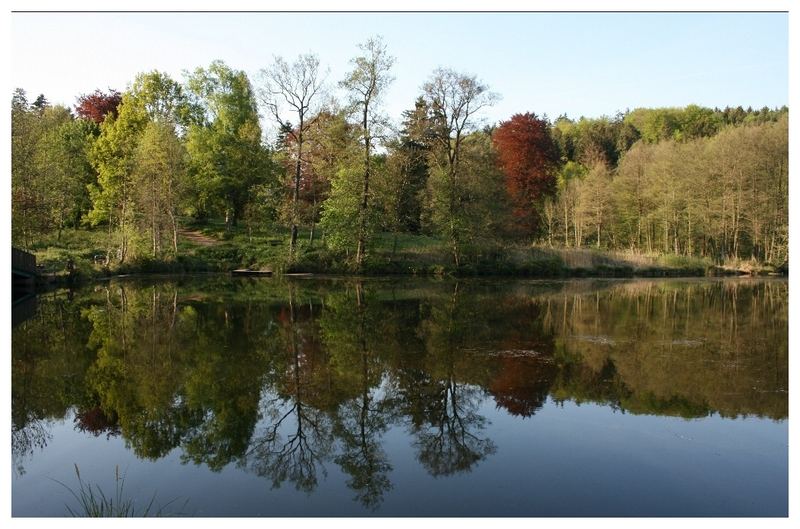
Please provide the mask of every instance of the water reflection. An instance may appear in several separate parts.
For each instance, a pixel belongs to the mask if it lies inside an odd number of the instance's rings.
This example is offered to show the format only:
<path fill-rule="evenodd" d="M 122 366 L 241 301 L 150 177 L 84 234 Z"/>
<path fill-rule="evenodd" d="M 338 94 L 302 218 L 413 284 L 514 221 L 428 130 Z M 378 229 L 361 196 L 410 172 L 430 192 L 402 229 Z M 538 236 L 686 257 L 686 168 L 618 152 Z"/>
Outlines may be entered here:
<path fill-rule="evenodd" d="M 369 509 L 378 508 L 391 487 L 392 462 L 381 441 L 390 428 L 405 428 L 419 464 L 435 477 L 469 472 L 497 450 L 481 406 L 488 401 L 521 421 L 533 417 L 549 397 L 557 401 L 594 402 L 630 413 L 698 417 L 716 413 L 726 417 L 750 415 L 780 420 L 788 417 L 788 378 L 787 283 L 783 281 L 662 281 L 537 283 L 533 282 L 419 282 L 400 289 L 386 281 L 270 282 L 218 278 L 144 283 L 117 281 L 75 292 L 53 292 L 39 298 L 35 314 L 13 330 L 12 395 L 12 449 L 18 470 L 48 442 L 48 423 L 75 411 L 75 429 L 92 436 L 120 436 L 137 457 L 156 460 L 179 447 L 182 460 L 218 471 L 232 463 L 263 478 L 273 487 L 289 485 L 306 492 L 314 491 L 332 464 L 342 471 L 355 499 Z"/>

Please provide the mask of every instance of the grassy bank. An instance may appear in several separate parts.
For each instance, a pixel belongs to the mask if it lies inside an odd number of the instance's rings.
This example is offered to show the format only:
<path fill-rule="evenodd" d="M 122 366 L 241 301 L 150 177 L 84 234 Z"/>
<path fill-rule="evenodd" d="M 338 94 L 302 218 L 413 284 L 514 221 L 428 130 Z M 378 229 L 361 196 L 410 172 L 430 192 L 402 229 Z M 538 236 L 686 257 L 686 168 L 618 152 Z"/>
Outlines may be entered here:
<path fill-rule="evenodd" d="M 236 268 L 270 269 L 277 273 L 310 273 L 355 274 L 349 254 L 329 251 L 322 240 L 310 241 L 310 232 L 301 230 L 295 259 L 289 260 L 289 232 L 279 229 L 259 233 L 240 226 L 227 232 L 222 222 L 211 222 L 200 225 L 188 226 L 179 239 L 178 256 L 167 260 L 139 257 L 122 264 L 105 264 L 107 233 L 99 230 L 64 231 L 61 237 L 42 240 L 31 248 L 46 278 L 51 281 L 76 281 L 120 274 L 227 272 Z M 360 273 L 364 275 L 417 275 L 559 277 L 666 277 L 732 274 L 764 274 L 778 271 L 764 264 L 747 261 L 717 264 L 708 259 L 675 255 L 652 255 L 581 248 L 554 248 L 517 244 L 469 249 L 460 267 L 456 268 L 446 245 L 439 239 L 422 235 L 383 233 L 375 237 L 369 254 Z"/>

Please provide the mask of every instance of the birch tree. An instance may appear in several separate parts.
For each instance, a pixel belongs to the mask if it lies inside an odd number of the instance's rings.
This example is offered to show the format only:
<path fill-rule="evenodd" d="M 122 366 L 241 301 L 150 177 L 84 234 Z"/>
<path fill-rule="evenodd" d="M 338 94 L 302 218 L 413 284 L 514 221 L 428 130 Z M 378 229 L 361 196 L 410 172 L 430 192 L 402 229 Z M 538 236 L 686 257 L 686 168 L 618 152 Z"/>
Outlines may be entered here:
<path fill-rule="evenodd" d="M 387 120 L 377 109 L 385 90 L 393 79 L 389 73 L 395 59 L 388 54 L 385 45 L 380 37 L 375 37 L 358 46 L 363 54 L 352 60 L 353 68 L 340 84 L 347 90 L 351 109 L 359 118 L 361 126 L 361 141 L 363 148 L 363 178 L 358 209 L 357 232 L 356 266 L 360 269 L 365 254 L 369 227 L 367 226 L 370 191 L 371 158 L 375 140 L 380 138 L 386 127 Z"/>

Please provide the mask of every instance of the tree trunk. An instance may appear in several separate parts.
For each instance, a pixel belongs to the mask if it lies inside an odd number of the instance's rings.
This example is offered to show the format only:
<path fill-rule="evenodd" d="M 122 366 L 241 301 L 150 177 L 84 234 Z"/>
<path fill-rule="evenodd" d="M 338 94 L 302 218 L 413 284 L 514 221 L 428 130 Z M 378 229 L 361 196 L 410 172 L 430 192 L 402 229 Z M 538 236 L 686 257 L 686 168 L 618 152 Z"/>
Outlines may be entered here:
<path fill-rule="evenodd" d="M 692 227 L 691 218 L 691 213 L 687 211 L 687 255 L 693 255 Z"/>
<path fill-rule="evenodd" d="M 61 240 L 61 236 L 64 225 L 64 220 L 63 207 L 61 207 L 58 214 L 57 240 L 59 241 Z"/>
<path fill-rule="evenodd" d="M 637 231 L 636 246 L 637 250 L 641 250 L 641 216 L 640 214 L 637 220 Z"/>
<path fill-rule="evenodd" d="M 733 240 L 732 244 L 733 248 L 733 257 L 738 259 L 738 243 L 740 227 L 740 204 L 737 196 L 737 202 L 734 208 L 733 231 Z"/>
<path fill-rule="evenodd" d="M 454 263 L 457 270 L 460 266 L 460 259 L 457 240 L 455 240 L 455 236 L 453 236 L 452 244 L 452 248 L 454 260 Z"/>
<path fill-rule="evenodd" d="M 155 218 L 155 209 L 151 216 L 151 226 L 152 248 L 153 258 L 155 259 L 157 256 L 157 234 Z"/>
<path fill-rule="evenodd" d="M 172 242 L 173 250 L 176 256 L 178 252 L 177 243 L 177 232 L 178 234 L 177 225 L 177 221 L 176 216 L 174 211 L 170 211 L 171 222 L 172 226 Z"/>
<path fill-rule="evenodd" d="M 294 259 L 297 242 L 298 230 L 297 221 L 300 183 L 301 177 L 301 167 L 303 140 L 304 116 L 302 110 L 299 114 L 299 130 L 297 138 L 297 157 L 295 165 L 294 190 L 293 197 L 292 220 L 290 250 L 290 260 Z"/>
<path fill-rule="evenodd" d="M 601 243 L 601 224 L 602 223 L 598 222 L 597 229 L 597 241 L 596 245 L 599 250 Z"/>
<path fill-rule="evenodd" d="M 358 234 L 358 241 L 356 257 L 356 265 L 360 271 L 365 251 L 366 228 L 369 186 L 370 168 L 370 146 L 371 138 L 369 137 L 368 120 L 368 102 L 365 102 L 364 106 L 362 123 L 364 136 L 364 176 L 362 198 L 360 208 Z"/>
<path fill-rule="evenodd" d="M 120 225 L 122 236 L 121 246 L 120 251 L 120 263 L 124 263 L 125 259 L 127 255 L 127 233 L 126 229 L 125 222 L 126 207 L 124 201 L 121 214 Z"/>
<path fill-rule="evenodd" d="M 298 229 L 297 225 L 293 223 L 291 227 L 290 251 L 290 257 L 293 258 L 295 250 L 298 233 Z"/>

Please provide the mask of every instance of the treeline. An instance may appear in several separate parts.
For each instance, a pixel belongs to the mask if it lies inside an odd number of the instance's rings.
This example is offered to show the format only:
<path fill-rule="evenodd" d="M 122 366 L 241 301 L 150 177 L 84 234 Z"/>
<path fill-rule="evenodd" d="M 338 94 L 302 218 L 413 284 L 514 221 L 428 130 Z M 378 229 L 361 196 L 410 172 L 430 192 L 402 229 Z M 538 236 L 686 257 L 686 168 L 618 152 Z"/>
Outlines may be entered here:
<path fill-rule="evenodd" d="M 435 235 L 448 246 L 456 267 L 464 257 L 513 243 L 592 247 L 708 257 L 720 262 L 730 259 L 752 259 L 780 266 L 788 260 L 788 109 L 705 108 L 693 105 L 683 108 L 638 109 L 610 118 L 572 120 L 563 115 L 552 122 L 533 113 L 518 114 L 496 125 L 484 126 L 480 113 L 499 97 L 474 76 L 441 67 L 432 73 L 397 127 L 382 111 L 382 96 L 391 82 L 393 61 L 380 37 L 362 44 L 347 75 L 335 85 L 315 55 L 302 55 L 290 62 L 279 57 L 260 72 L 258 83 L 220 61 L 186 74 L 181 83 L 158 71 L 139 74 L 124 93 L 99 91 L 79 97 L 74 109 L 50 105 L 42 95 L 31 104 L 22 90 L 16 90 L 12 99 L 12 237 L 15 245 L 28 247 L 69 227 L 91 226 L 107 231 L 107 262 L 126 263 L 141 257 L 170 260 L 178 254 L 178 234 L 182 223 L 223 217 L 228 228 L 241 224 L 277 232 L 288 228 L 290 259 L 316 242 L 358 269 L 370 254 L 372 237 L 379 232 Z M 262 122 L 278 130 L 277 140 L 266 142 Z M 309 237 L 300 242 L 300 229 Z"/>
<path fill-rule="evenodd" d="M 766 109 L 756 112 L 714 111 L 691 106 L 681 110 L 637 110 L 608 123 L 606 136 L 601 135 L 604 127 L 595 125 L 599 138 L 587 147 L 572 139 L 577 124 L 557 121 L 555 127 L 564 151 L 573 153 L 574 159 L 566 162 L 559 175 L 556 198 L 545 200 L 543 210 L 548 240 L 574 246 L 591 243 L 598 246 L 691 255 L 710 256 L 720 261 L 730 258 L 749 258 L 777 264 L 783 264 L 787 257 L 788 231 L 788 111 L 773 112 Z"/>

